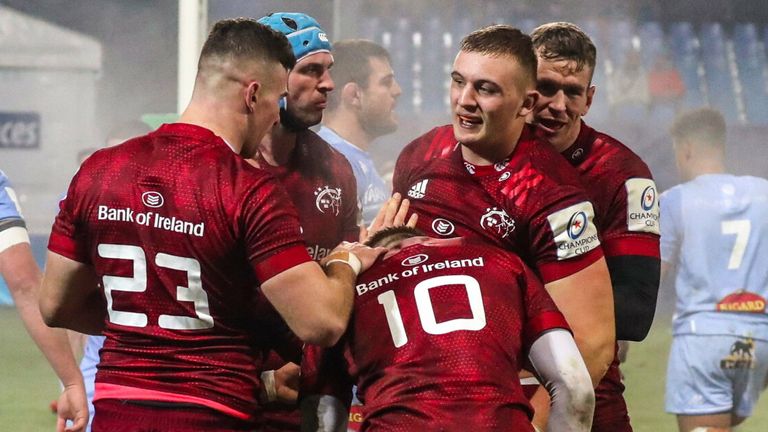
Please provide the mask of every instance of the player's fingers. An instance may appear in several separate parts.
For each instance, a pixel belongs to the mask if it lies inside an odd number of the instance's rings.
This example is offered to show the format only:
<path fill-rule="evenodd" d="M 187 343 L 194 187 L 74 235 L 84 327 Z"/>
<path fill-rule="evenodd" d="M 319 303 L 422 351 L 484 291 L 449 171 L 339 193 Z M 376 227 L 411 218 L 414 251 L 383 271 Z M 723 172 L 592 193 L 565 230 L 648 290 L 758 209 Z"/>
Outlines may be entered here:
<path fill-rule="evenodd" d="M 368 233 L 374 233 L 380 229 L 385 217 L 389 204 L 389 200 L 387 200 L 380 208 L 375 217 L 371 223 L 368 228 Z"/>
<path fill-rule="evenodd" d="M 401 226 L 405 224 L 406 217 L 410 206 L 410 201 L 407 199 L 403 199 L 401 202 L 392 224 L 392 226 Z"/>
<path fill-rule="evenodd" d="M 412 213 L 406 225 L 407 226 L 411 228 L 415 228 L 417 224 L 418 218 L 418 214 L 414 213 Z"/>
<path fill-rule="evenodd" d="M 401 196 L 398 192 L 392 195 L 387 204 L 387 210 L 385 215 L 384 224 L 383 228 L 393 226 L 393 222 L 397 214 L 401 201 Z"/>
<path fill-rule="evenodd" d="M 63 432 L 71 430 L 69 428 L 65 428 L 66 424 L 66 419 L 60 415 L 57 415 L 56 430 L 58 432 Z"/>

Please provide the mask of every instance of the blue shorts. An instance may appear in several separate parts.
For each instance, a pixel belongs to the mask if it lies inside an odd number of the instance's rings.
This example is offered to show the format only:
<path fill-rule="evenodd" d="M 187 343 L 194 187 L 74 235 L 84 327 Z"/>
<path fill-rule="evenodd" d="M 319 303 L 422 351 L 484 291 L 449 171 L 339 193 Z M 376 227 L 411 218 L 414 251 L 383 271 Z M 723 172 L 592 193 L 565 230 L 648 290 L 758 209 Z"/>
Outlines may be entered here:
<path fill-rule="evenodd" d="M 668 366 L 666 388 L 666 411 L 673 414 L 692 415 L 705 415 L 721 413 L 731 413 L 745 418 L 750 416 L 764 386 L 768 369 L 768 343 L 762 340 L 732 336 L 710 335 L 677 335 L 673 339 Z"/>

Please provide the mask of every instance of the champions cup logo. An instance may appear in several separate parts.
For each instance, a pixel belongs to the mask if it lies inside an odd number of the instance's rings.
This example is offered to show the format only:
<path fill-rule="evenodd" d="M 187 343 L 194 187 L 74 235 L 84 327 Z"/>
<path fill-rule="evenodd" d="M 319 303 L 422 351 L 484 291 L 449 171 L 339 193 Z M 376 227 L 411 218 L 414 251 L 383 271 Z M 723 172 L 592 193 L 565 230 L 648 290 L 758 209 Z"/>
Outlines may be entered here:
<path fill-rule="evenodd" d="M 144 205 L 151 208 L 157 208 L 161 207 L 164 203 L 164 198 L 160 193 L 153 191 L 149 191 L 142 194 L 141 198 Z"/>
<path fill-rule="evenodd" d="M 502 238 L 506 238 L 515 228 L 515 222 L 504 210 L 494 207 L 492 208 L 487 208 L 485 214 L 481 217 L 480 222 L 481 227 L 488 231 L 494 232 Z"/>
<path fill-rule="evenodd" d="M 341 188 L 331 188 L 327 185 L 319 188 L 315 191 L 316 199 L 316 208 L 322 213 L 331 212 L 333 215 L 338 216 L 341 208 Z"/>
<path fill-rule="evenodd" d="M 582 210 L 573 214 L 570 219 L 568 223 L 568 236 L 573 240 L 577 239 L 584 233 L 587 228 L 588 224 L 588 219 L 586 215 Z"/>
<path fill-rule="evenodd" d="M 656 199 L 656 189 L 652 186 L 647 186 L 643 192 L 641 200 L 641 208 L 645 211 L 650 211 L 653 207 L 655 203 Z"/>
<path fill-rule="evenodd" d="M 404 259 L 401 263 L 401 265 L 406 266 L 415 266 L 420 264 L 428 260 L 429 256 L 425 254 L 418 254 Z"/>

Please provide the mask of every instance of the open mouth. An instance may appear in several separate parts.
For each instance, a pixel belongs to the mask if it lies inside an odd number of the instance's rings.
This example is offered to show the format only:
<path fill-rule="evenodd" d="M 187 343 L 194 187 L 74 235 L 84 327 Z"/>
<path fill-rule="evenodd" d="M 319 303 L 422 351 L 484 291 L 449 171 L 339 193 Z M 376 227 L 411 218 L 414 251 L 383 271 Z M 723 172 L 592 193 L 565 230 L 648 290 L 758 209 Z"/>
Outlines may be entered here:
<path fill-rule="evenodd" d="M 538 119 L 538 123 L 539 127 L 549 132 L 555 132 L 559 130 L 565 126 L 565 123 L 554 119 L 544 118 L 540 118 L 542 119 Z"/>
<path fill-rule="evenodd" d="M 482 124 L 483 122 L 481 118 L 477 117 L 460 115 L 456 115 L 459 125 L 463 128 L 474 128 Z"/>

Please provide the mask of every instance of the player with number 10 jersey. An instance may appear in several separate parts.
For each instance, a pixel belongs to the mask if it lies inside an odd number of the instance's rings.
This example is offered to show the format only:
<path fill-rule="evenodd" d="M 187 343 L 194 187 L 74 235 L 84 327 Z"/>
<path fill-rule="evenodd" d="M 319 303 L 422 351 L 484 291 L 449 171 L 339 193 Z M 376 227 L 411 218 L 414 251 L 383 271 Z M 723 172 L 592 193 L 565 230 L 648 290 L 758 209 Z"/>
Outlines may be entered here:
<path fill-rule="evenodd" d="M 534 274 L 518 257 L 483 243 L 461 239 L 427 239 L 407 246 L 361 275 L 358 280 L 353 317 L 346 335 L 336 348 L 344 347 L 350 376 L 356 377 L 358 396 L 363 403 L 364 420 L 361 430 L 409 431 L 416 430 L 459 430 L 470 424 L 477 431 L 506 430 L 533 431 L 529 421 L 533 414 L 517 377 L 532 343 L 549 329 L 568 328 L 566 321 Z M 337 375 L 332 371 L 339 364 L 325 359 L 314 364 L 307 361 L 303 365 L 304 394 L 341 393 L 338 386 L 324 382 Z"/>

